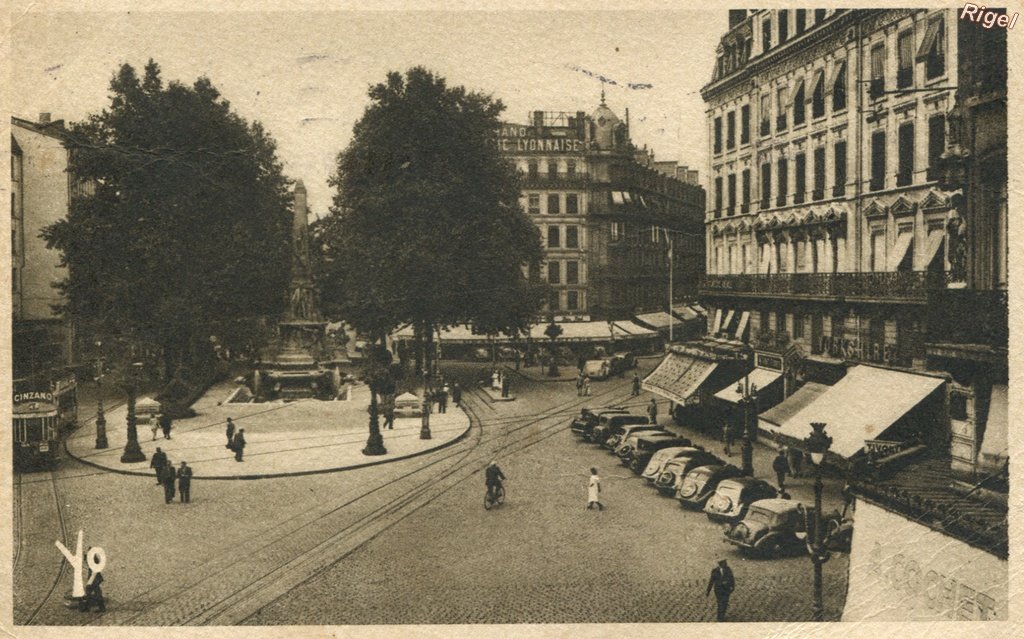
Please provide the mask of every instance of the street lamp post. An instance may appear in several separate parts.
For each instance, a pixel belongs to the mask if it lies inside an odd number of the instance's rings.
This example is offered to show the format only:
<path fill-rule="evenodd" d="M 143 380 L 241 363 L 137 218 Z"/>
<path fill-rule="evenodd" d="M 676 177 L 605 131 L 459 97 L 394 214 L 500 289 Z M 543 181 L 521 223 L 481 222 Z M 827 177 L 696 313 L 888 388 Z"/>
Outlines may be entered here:
<path fill-rule="evenodd" d="M 143 366 L 142 362 L 134 362 L 129 367 L 125 377 L 123 386 L 127 394 L 127 439 L 123 453 L 120 460 L 123 463 L 135 463 L 147 460 L 142 451 L 138 441 L 136 423 L 135 405 L 140 373 Z"/>
<path fill-rule="evenodd" d="M 96 364 L 97 399 L 96 434 L 95 449 L 105 449 L 109 446 L 106 434 L 106 422 L 104 413 L 102 389 L 104 358 L 98 356 Z M 101 346 L 101 342 L 97 342 L 97 347 Z"/>
<path fill-rule="evenodd" d="M 737 392 L 741 397 L 739 401 L 742 408 L 741 412 L 743 417 L 743 437 L 741 446 L 742 462 L 742 471 L 745 476 L 753 476 L 753 441 L 757 436 L 752 431 L 752 426 L 756 417 L 756 409 L 757 389 L 756 384 L 749 384 L 749 378 L 745 377 L 742 381 L 738 382 Z"/>
<path fill-rule="evenodd" d="M 832 438 L 825 433 L 825 423 L 816 422 L 811 424 L 813 431 L 804 441 L 806 449 L 810 454 L 811 459 L 816 468 L 814 488 L 814 522 L 813 537 L 809 550 L 814 569 L 814 594 L 813 611 L 814 621 L 824 621 L 823 601 L 822 565 L 829 560 L 830 554 L 827 549 L 823 533 L 824 522 L 822 514 L 822 468 L 825 455 L 832 442 Z"/>
<path fill-rule="evenodd" d="M 427 440 L 431 439 L 430 422 L 431 400 L 429 386 L 429 370 L 425 367 L 423 371 L 423 409 L 421 430 L 420 435 L 420 439 Z"/>

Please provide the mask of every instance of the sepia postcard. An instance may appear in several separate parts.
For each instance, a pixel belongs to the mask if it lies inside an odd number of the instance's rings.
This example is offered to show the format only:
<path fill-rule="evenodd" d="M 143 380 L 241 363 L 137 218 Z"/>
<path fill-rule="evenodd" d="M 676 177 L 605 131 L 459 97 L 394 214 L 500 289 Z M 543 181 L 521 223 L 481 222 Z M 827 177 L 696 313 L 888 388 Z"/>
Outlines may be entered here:
<path fill-rule="evenodd" d="M 1010 451 L 1020 451 L 1017 335 L 1009 283 L 1020 278 L 1023 241 L 1009 210 L 1021 192 L 1015 164 L 1024 5 L 920 1 L 909 6 L 635 2 L 177 2 L 7 2 L 0 100 L 9 115 L 9 272 L 2 304 L 13 320 L 3 335 L 2 416 L 11 455 L 2 467 L 0 628 L 9 637 L 454 636 L 1021 637 L 1020 491 Z"/>

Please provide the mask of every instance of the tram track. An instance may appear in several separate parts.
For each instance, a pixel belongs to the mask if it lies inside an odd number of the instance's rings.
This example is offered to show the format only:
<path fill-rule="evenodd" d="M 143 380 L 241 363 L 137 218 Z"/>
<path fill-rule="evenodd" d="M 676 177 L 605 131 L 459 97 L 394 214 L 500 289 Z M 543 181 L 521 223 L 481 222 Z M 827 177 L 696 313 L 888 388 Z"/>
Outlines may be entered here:
<path fill-rule="evenodd" d="M 136 596 L 136 602 L 159 600 L 164 604 L 118 620 L 118 624 L 176 625 L 214 623 L 237 623 L 258 613 L 259 609 L 284 595 L 293 588 L 313 578 L 388 528 L 441 496 L 461 482 L 482 470 L 481 461 L 516 448 L 525 449 L 565 429 L 562 419 L 582 406 L 622 392 L 622 388 L 611 388 L 604 392 L 556 406 L 533 415 L 501 418 L 487 424 L 488 428 L 498 425 L 503 432 L 487 438 L 479 414 L 485 408 L 495 409 L 481 390 L 470 387 L 463 396 L 471 401 L 463 402 L 471 418 L 474 433 L 468 446 L 450 449 L 425 465 L 411 470 L 341 503 L 295 527 L 295 517 L 275 527 L 274 539 L 267 540 L 265 531 L 260 536 L 259 546 L 245 551 L 245 557 L 261 566 L 261 574 L 225 591 L 219 582 L 237 563 L 225 554 L 211 572 L 187 584 L 178 584 L 172 592 L 159 592 L 159 587 Z M 356 518 L 309 547 L 282 563 L 257 559 L 262 555 L 276 558 L 279 545 L 297 534 L 328 523 L 330 518 L 344 515 L 342 511 L 364 506 L 369 509 L 364 515 L 355 511 Z M 557 420 L 539 429 L 522 445 L 507 440 L 514 433 L 552 419 Z M 380 497 L 385 490 L 399 490 L 402 483 L 415 482 L 415 485 L 378 505 L 370 503 L 373 497 Z M 498 448 L 481 452 L 484 444 L 498 441 Z M 212 598 L 194 593 L 212 592 L 222 590 Z M 186 605 L 176 606 L 187 611 L 183 614 L 174 611 L 176 601 Z M 434 477 L 426 474 L 441 468 Z M 248 548 L 244 540 L 240 545 Z M 263 567 L 274 566 L 268 571 Z"/>
<path fill-rule="evenodd" d="M 60 560 L 60 566 L 46 593 L 26 618 L 17 623 L 17 625 L 33 625 L 40 613 L 58 590 L 68 570 L 68 563 L 61 555 Z M 48 471 L 56 510 L 56 516 L 59 528 L 59 539 L 64 540 L 69 539 L 67 525 L 63 510 L 62 500 L 55 471 Z"/>

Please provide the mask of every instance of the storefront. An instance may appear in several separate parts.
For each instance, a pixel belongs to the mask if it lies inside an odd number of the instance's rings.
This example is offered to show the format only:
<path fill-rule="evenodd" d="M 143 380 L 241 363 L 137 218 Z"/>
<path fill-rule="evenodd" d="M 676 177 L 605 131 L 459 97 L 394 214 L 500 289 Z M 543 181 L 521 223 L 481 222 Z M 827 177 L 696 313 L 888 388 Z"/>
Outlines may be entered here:
<path fill-rule="evenodd" d="M 760 426 L 771 438 L 799 449 L 811 431 L 811 422 L 824 422 L 833 442 L 828 452 L 835 462 L 843 463 L 875 446 L 902 448 L 913 443 L 945 443 L 940 427 L 947 422 L 945 414 L 944 378 L 916 374 L 864 365 L 850 367 L 845 376 L 833 386 L 807 385 L 777 407 L 772 414 L 761 416 Z M 886 449 L 880 453 L 899 451 Z"/>

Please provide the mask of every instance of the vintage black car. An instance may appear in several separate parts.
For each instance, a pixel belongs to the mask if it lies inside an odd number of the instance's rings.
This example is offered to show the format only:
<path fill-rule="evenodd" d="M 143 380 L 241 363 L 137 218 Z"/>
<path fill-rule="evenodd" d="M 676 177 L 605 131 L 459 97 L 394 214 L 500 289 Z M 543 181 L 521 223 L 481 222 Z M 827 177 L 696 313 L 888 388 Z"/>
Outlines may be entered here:
<path fill-rule="evenodd" d="M 594 426 L 598 424 L 601 416 L 605 414 L 629 414 L 627 409 L 620 407 L 601 407 L 595 408 L 585 407 L 581 409 L 580 414 L 573 419 L 570 425 L 570 430 L 574 433 L 583 437 L 587 437 Z"/>
<path fill-rule="evenodd" d="M 648 462 L 642 474 L 642 476 L 650 482 L 654 482 L 662 471 L 665 464 L 673 458 L 685 456 L 703 451 L 703 447 L 691 445 L 689 446 L 674 446 L 657 450 Z"/>
<path fill-rule="evenodd" d="M 655 433 L 653 434 L 635 435 L 617 449 L 616 454 L 624 465 L 628 466 L 634 473 L 640 474 L 646 467 L 652 456 L 658 451 L 666 448 L 688 446 L 693 442 L 687 438 L 679 437 L 669 433 Z"/>
<path fill-rule="evenodd" d="M 712 453 L 702 450 L 668 460 L 655 480 L 655 486 L 661 494 L 668 496 L 674 496 L 679 486 L 687 474 L 695 468 L 708 465 L 723 465 L 722 461 Z"/>
<path fill-rule="evenodd" d="M 660 433 L 665 432 L 664 429 L 656 424 L 647 423 L 643 424 L 633 424 L 621 427 L 611 434 L 605 441 L 602 446 L 613 452 L 617 449 L 620 444 L 624 442 L 632 435 L 644 433 Z"/>
<path fill-rule="evenodd" d="M 718 485 L 714 494 L 707 501 L 703 510 L 712 521 L 735 523 L 742 519 L 751 503 L 764 499 L 770 499 L 778 496 L 777 489 L 764 480 L 746 476 L 722 480 Z"/>
<path fill-rule="evenodd" d="M 648 416 L 634 415 L 628 414 L 608 414 L 600 416 L 598 424 L 591 429 L 588 439 L 593 443 L 598 444 L 603 444 L 607 438 L 613 434 L 618 433 L 623 426 L 648 423 L 649 419 Z"/>
<path fill-rule="evenodd" d="M 739 477 L 743 475 L 741 469 L 731 464 L 726 465 L 710 465 L 697 467 L 687 473 L 677 490 L 675 496 L 680 501 L 682 506 L 692 509 L 699 510 L 703 509 L 707 501 L 714 493 L 721 480 Z"/>

